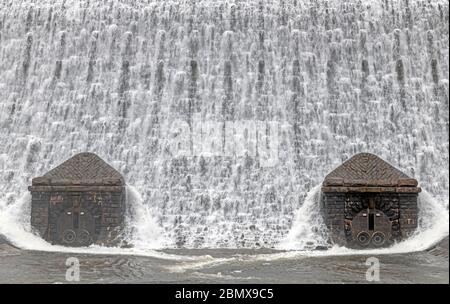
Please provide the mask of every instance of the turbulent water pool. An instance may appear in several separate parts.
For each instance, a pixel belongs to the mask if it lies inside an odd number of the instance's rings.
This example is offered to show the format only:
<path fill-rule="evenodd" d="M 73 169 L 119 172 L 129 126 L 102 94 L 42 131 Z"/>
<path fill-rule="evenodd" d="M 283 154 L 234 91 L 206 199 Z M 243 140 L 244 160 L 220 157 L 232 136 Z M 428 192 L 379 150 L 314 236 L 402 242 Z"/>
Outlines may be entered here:
<path fill-rule="evenodd" d="M 264 283 L 269 284 L 288 283 L 366 283 L 367 259 L 374 257 L 378 258 L 380 265 L 380 283 L 449 283 L 449 250 L 448 237 L 431 249 L 423 252 L 396 254 L 317 256 L 308 256 L 298 252 L 287 251 L 230 249 L 169 250 L 155 251 L 151 256 L 114 255 L 29 251 L 0 244 L 0 283 L 66 283 L 67 259 L 75 256 L 80 262 L 80 283 L 225 283 L 229 284 L 240 283 Z"/>

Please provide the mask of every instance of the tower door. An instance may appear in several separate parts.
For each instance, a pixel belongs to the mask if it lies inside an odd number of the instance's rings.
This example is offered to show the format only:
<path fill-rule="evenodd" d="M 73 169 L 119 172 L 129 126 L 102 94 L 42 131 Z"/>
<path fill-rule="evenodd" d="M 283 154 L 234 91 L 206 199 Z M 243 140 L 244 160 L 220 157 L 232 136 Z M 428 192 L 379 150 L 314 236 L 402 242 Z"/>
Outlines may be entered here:
<path fill-rule="evenodd" d="M 354 238 L 362 247 L 366 247 L 370 245 L 370 244 L 376 247 L 383 246 L 390 237 L 392 224 L 389 219 L 382 211 L 375 208 L 375 204 L 373 199 L 369 200 L 368 208 L 362 210 L 356 215 L 352 221 L 352 230 Z"/>
<path fill-rule="evenodd" d="M 95 224 L 94 218 L 89 211 L 82 207 L 81 201 L 79 196 L 74 196 L 72 199 L 72 206 L 64 210 L 59 216 L 57 222 L 57 232 L 59 241 L 63 244 L 71 246 L 85 246 L 91 244 L 93 241 L 92 237 L 94 232 Z"/>

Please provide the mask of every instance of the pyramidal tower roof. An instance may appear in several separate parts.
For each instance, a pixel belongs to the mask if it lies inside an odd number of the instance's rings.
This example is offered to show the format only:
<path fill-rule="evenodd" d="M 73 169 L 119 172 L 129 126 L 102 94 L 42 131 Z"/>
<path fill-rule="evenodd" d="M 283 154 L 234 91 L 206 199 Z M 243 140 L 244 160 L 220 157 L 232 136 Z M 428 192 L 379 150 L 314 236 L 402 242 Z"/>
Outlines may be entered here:
<path fill-rule="evenodd" d="M 120 173 L 94 153 L 83 152 L 75 155 L 50 171 L 41 177 L 33 179 L 33 185 L 40 184 L 63 185 L 67 184 L 84 185 L 120 184 L 124 184 L 124 179 Z"/>
<path fill-rule="evenodd" d="M 323 187 L 375 187 L 413 187 L 417 189 L 417 180 L 411 178 L 393 166 L 374 154 L 366 153 L 360 153 L 353 156 L 327 175 L 323 183 Z M 400 192 L 397 188 L 395 192 Z M 356 189 L 347 189 L 349 191 Z M 324 189 L 328 191 L 332 189 Z M 375 191 L 377 189 L 371 189 Z"/>

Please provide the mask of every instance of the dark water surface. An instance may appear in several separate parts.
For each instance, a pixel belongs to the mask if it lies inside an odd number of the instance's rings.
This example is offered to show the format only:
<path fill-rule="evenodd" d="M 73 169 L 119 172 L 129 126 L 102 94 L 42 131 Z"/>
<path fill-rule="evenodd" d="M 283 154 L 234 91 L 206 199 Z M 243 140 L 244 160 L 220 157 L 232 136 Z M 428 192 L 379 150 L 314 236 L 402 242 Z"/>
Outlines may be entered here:
<path fill-rule="evenodd" d="M 65 263 L 68 257 L 77 257 L 80 262 L 80 283 L 366 283 L 366 260 L 368 255 L 307 257 L 298 255 L 292 255 L 266 250 L 185 250 L 166 250 L 161 253 L 173 254 L 182 257 L 192 257 L 192 261 L 125 255 L 105 255 L 31 251 L 17 249 L 4 241 L 0 243 L 0 283 L 66 283 L 65 275 L 68 267 Z M 380 260 L 380 283 L 449 283 L 449 244 L 447 238 L 431 249 L 423 252 L 375 256 Z M 200 257 L 209 256 L 206 260 Z M 194 259 L 198 256 L 199 260 Z"/>

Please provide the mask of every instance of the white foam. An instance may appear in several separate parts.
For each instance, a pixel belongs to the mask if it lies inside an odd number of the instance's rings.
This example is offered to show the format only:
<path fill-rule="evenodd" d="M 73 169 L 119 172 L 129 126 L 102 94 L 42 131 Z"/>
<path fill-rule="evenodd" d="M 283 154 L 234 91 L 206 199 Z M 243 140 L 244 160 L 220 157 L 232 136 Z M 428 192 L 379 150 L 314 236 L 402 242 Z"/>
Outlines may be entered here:
<path fill-rule="evenodd" d="M 215 258 L 211 257 L 210 259 L 205 259 L 201 261 L 196 261 L 184 262 L 180 263 L 182 264 L 172 265 L 165 267 L 167 269 L 171 272 L 180 273 L 186 272 L 188 270 L 203 269 L 207 267 L 211 267 L 216 266 L 234 261 L 237 259 L 233 257 L 229 258 Z"/>
<path fill-rule="evenodd" d="M 126 238 L 128 242 L 137 248 L 144 249 L 161 249 L 168 243 L 164 236 L 164 230 L 157 224 L 157 220 L 151 208 L 150 204 L 145 204 L 139 192 L 133 186 L 127 186 L 127 205 L 129 208 L 126 223 L 129 228 L 127 237 Z"/>
<path fill-rule="evenodd" d="M 319 246 L 327 246 L 327 242 L 328 238 L 327 233 L 327 229 L 320 213 L 319 203 L 320 199 L 320 184 L 311 189 L 308 193 L 302 206 L 296 211 L 293 224 L 291 229 L 284 239 L 281 240 L 277 247 L 278 249 L 287 250 L 298 250 L 313 249 Z"/>

